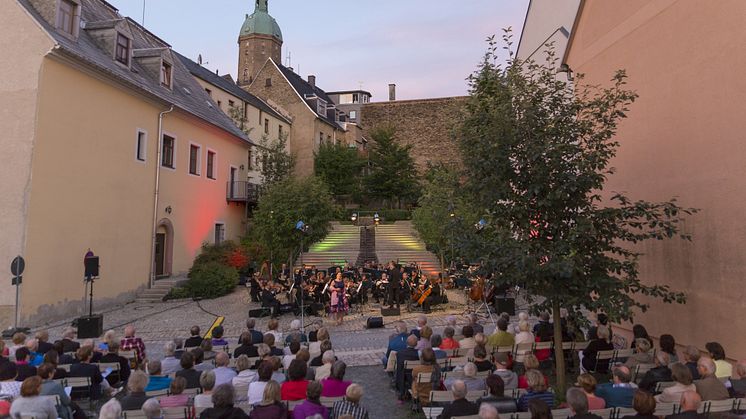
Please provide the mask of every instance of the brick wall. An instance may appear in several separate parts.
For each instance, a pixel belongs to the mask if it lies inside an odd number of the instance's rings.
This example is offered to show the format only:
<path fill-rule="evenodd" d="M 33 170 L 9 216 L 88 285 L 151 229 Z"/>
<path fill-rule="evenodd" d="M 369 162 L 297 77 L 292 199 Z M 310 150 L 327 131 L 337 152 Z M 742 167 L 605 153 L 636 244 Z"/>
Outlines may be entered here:
<path fill-rule="evenodd" d="M 460 162 L 457 143 L 453 132 L 459 122 L 467 97 L 450 97 L 446 98 L 382 102 L 365 104 L 362 109 L 365 137 L 372 141 L 370 133 L 377 127 L 389 124 L 394 126 L 397 130 L 397 139 L 404 144 L 409 144 L 413 146 L 412 155 L 419 169 L 423 169 L 428 161 L 435 162 L 456 163 Z"/>

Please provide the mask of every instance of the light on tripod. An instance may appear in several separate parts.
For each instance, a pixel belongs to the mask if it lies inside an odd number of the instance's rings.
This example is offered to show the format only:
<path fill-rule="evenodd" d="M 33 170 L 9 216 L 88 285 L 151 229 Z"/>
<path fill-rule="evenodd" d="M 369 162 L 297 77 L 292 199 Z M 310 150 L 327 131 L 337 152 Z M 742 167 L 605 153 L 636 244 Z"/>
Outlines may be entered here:
<path fill-rule="evenodd" d="M 380 222 L 380 217 L 378 213 L 376 212 L 374 215 L 374 221 L 377 226 Z"/>

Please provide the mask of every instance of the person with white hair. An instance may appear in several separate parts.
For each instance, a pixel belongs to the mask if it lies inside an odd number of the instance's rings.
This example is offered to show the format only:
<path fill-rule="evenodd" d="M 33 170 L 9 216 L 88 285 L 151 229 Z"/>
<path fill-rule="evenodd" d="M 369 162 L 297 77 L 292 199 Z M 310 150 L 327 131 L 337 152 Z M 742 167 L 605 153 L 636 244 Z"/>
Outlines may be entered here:
<path fill-rule="evenodd" d="M 137 358 L 137 363 L 140 365 L 144 364 L 146 360 L 146 350 L 145 345 L 141 338 L 135 336 L 136 331 L 134 326 L 130 325 L 125 327 L 124 332 L 124 338 L 121 340 L 120 345 L 121 350 L 125 351 L 134 350 L 136 354 Z"/>
<path fill-rule="evenodd" d="M 101 407 L 98 418 L 101 419 L 120 419 L 122 414 L 122 408 L 118 400 L 114 398 L 112 398 Z"/>
<path fill-rule="evenodd" d="M 416 327 L 410 331 L 410 334 L 414 334 L 419 340 L 421 338 L 420 333 L 423 327 L 427 326 L 427 316 L 424 314 L 419 314 L 417 317 L 417 327 Z"/>
<path fill-rule="evenodd" d="M 516 323 L 511 325 L 509 329 L 512 334 L 516 335 L 521 332 L 520 331 L 519 325 L 521 321 L 525 321 L 528 322 L 529 320 L 529 316 L 527 312 L 523 311 L 522 311 L 518 313 L 517 317 L 517 321 Z"/>
<path fill-rule="evenodd" d="M 334 418 L 351 417 L 355 419 L 368 419 L 369 417 L 368 412 L 360 404 L 363 394 L 363 388 L 358 384 L 351 384 L 347 389 L 343 400 L 335 402 L 332 408 L 330 418 Z"/>
<path fill-rule="evenodd" d="M 486 384 L 484 378 L 477 377 L 478 370 L 476 365 L 472 362 L 468 362 L 463 366 L 464 377 L 458 379 L 461 381 L 467 386 L 468 391 L 479 391 L 487 389 Z M 448 388 L 457 380 L 454 378 L 447 378 L 443 384 Z"/>
<path fill-rule="evenodd" d="M 673 381 L 671 368 L 669 368 L 670 358 L 667 352 L 661 351 L 657 351 L 655 355 L 655 367 L 647 371 L 638 385 L 640 389 L 644 390 L 650 393 L 654 393 L 658 382 L 668 382 Z"/>
<path fill-rule="evenodd" d="M 161 361 L 161 370 L 162 374 L 167 375 L 174 374 L 180 370 L 180 359 L 176 358 L 175 354 L 176 350 L 176 344 L 172 341 L 168 342 L 164 345 L 164 357 Z"/>
<path fill-rule="evenodd" d="M 484 328 L 479 322 L 479 318 L 477 314 L 473 313 L 466 315 L 467 322 L 472 328 L 475 334 L 482 333 L 484 333 Z"/>
<path fill-rule="evenodd" d="M 68 327 L 63 330 L 62 337 L 63 338 L 56 342 L 62 342 L 62 347 L 63 353 L 76 352 L 80 347 L 80 343 L 74 341 L 76 335 L 76 331 L 73 327 Z"/>
<path fill-rule="evenodd" d="M 230 358 L 228 354 L 224 352 L 218 352 L 215 358 L 215 362 L 216 368 L 213 369 L 216 378 L 215 385 L 216 387 L 225 384 L 231 384 L 233 379 L 238 375 L 233 369 L 229 367 Z"/>
<path fill-rule="evenodd" d="M 157 398 L 150 398 L 143 403 L 142 410 L 144 414 L 146 419 L 161 419 L 163 416 L 163 414 L 160 403 Z"/>
<path fill-rule="evenodd" d="M 566 400 L 573 414 L 571 417 L 574 419 L 601 419 L 600 416 L 590 413 L 589 412 L 588 398 L 582 389 L 575 387 L 570 387 L 566 393 Z"/>
<path fill-rule="evenodd" d="M 529 343 L 533 344 L 535 341 L 535 336 L 530 331 L 530 323 L 526 320 L 521 320 L 518 324 L 519 333 L 516 334 L 515 339 L 515 345 L 527 344 Z M 522 363 L 526 354 L 526 351 L 518 351 L 515 357 L 515 362 Z"/>
<path fill-rule="evenodd" d="M 500 419 L 499 417 L 498 410 L 492 405 L 488 403 L 483 403 L 479 406 L 479 410 L 478 414 L 480 419 Z"/>
<path fill-rule="evenodd" d="M 322 355 L 322 366 L 316 368 L 315 373 L 315 380 L 320 381 L 327 378 L 331 375 L 331 370 L 332 366 L 336 361 L 337 359 L 333 350 L 326 350 Z"/>
<path fill-rule="evenodd" d="M 730 390 L 734 398 L 742 398 L 746 397 L 746 360 L 742 360 L 738 362 L 734 368 L 736 375 L 729 380 L 731 385 Z"/>
<path fill-rule="evenodd" d="M 697 366 L 701 379 L 695 382 L 697 392 L 704 401 L 715 400 L 724 400 L 730 397 L 729 393 L 723 382 L 718 379 L 715 374 L 716 370 L 716 365 L 712 358 L 703 356 L 698 359 Z"/>
<path fill-rule="evenodd" d="M 294 341 L 301 343 L 309 342 L 308 341 L 307 335 L 301 331 L 302 322 L 298 319 L 293 319 L 290 324 L 290 331 L 286 337 L 284 341 L 286 345 Z"/>
<path fill-rule="evenodd" d="M 456 380 L 448 387 L 453 392 L 454 400 L 445 406 L 440 416 L 437 417 L 440 419 L 449 419 L 453 417 L 466 416 L 475 415 L 479 413 L 479 407 L 474 403 L 470 402 L 465 398 L 469 390 L 463 380 Z"/>

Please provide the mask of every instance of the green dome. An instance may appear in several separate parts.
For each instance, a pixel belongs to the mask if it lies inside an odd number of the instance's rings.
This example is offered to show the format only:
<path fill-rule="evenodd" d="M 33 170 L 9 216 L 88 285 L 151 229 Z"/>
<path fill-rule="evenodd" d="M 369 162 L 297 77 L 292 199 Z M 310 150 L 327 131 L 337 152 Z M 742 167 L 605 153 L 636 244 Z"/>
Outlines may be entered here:
<path fill-rule="evenodd" d="M 255 10 L 253 14 L 247 16 L 240 33 L 240 37 L 256 34 L 273 36 L 282 42 L 283 39 L 281 29 L 276 21 L 268 12 L 268 0 L 257 0 Z"/>

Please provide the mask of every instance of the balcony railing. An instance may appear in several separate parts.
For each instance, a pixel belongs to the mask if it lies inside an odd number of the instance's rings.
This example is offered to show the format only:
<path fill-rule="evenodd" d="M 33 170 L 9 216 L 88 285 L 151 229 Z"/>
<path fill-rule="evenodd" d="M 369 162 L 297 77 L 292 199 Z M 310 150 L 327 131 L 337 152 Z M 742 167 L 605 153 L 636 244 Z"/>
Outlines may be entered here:
<path fill-rule="evenodd" d="M 258 202 L 259 192 L 259 188 L 257 184 L 252 183 L 245 181 L 234 181 L 232 182 L 228 181 L 226 187 L 226 198 L 228 202 L 237 202 L 250 203 L 254 204 Z"/>

